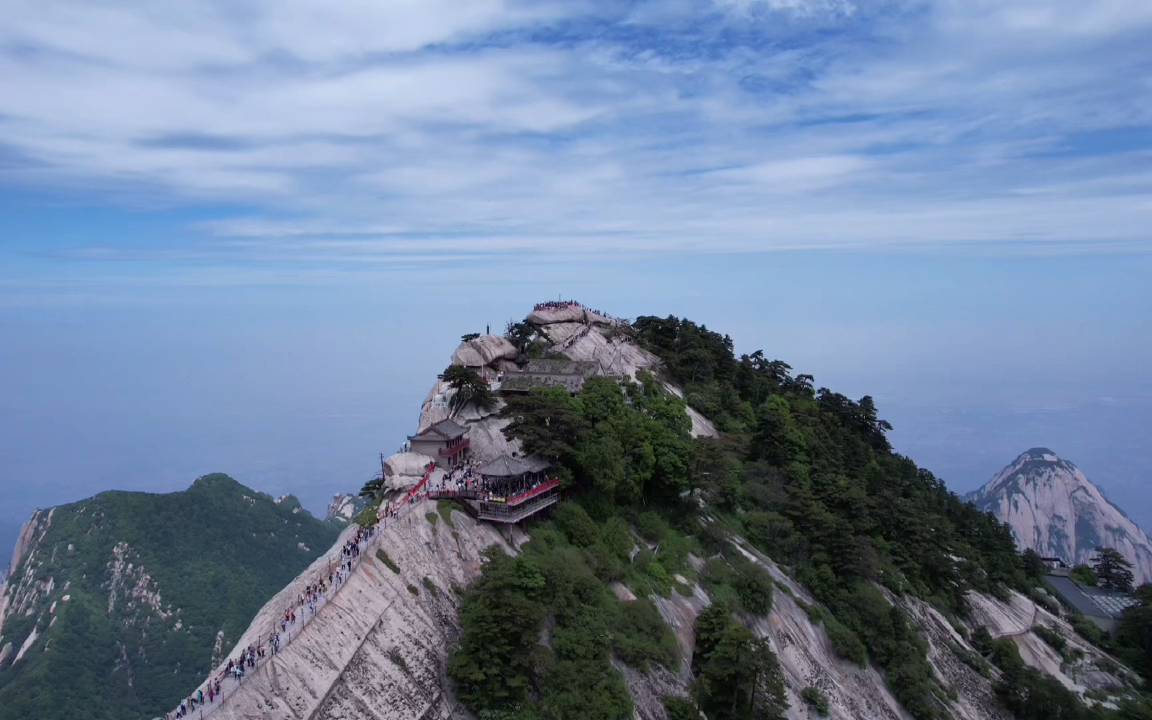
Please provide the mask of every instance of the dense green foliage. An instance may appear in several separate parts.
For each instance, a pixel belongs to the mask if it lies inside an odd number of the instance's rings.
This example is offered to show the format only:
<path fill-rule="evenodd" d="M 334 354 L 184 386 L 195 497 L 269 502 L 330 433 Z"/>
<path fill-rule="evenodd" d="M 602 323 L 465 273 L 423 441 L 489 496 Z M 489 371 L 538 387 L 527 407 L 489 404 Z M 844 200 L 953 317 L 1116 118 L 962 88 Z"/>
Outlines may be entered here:
<path fill-rule="evenodd" d="M 699 720 L 700 716 L 699 711 L 696 707 L 689 699 L 676 696 L 668 696 L 664 698 L 664 703 L 666 711 L 670 720 Z"/>
<path fill-rule="evenodd" d="M 804 701 L 817 715 L 822 717 L 827 715 L 829 707 L 826 695 L 818 688 L 814 686 L 807 686 L 802 691 L 801 696 Z"/>
<path fill-rule="evenodd" d="M 788 707 L 782 676 L 777 658 L 769 649 L 767 641 L 759 638 L 734 619 L 727 603 L 720 599 L 704 609 L 697 618 L 695 650 L 691 664 L 697 677 L 695 688 L 699 706 L 711 720 L 773 719 L 781 718 Z"/>
<path fill-rule="evenodd" d="M 690 423 L 682 401 L 665 393 L 653 377 L 645 376 L 640 384 L 628 382 L 622 385 L 608 377 L 594 377 L 586 381 L 581 392 L 573 397 L 561 387 L 538 390 L 529 395 L 510 397 L 501 414 L 511 420 L 505 434 L 520 439 L 526 451 L 550 458 L 571 473 L 570 486 L 574 491 L 587 491 L 585 502 L 594 516 L 603 518 L 615 513 L 617 507 L 629 507 L 644 499 L 649 502 L 673 502 L 689 487 L 691 450 L 689 435 Z"/>
<path fill-rule="evenodd" d="M 1102 711 L 1088 708 L 1080 702 L 1076 694 L 1066 688 L 1055 678 L 1026 665 L 1020 656 L 1016 643 L 1008 638 L 993 640 L 985 629 L 981 628 L 975 635 L 973 643 L 1002 673 L 993 685 L 998 700 L 1019 720 L 1094 720 L 1108 716 Z"/>
<path fill-rule="evenodd" d="M 223 631 L 226 649 L 239 638 L 261 606 L 335 541 L 340 528 L 313 518 L 291 497 L 278 504 L 271 497 L 246 488 L 224 475 L 208 475 L 197 480 L 187 491 L 161 495 L 129 492 L 106 492 L 79 503 L 55 508 L 47 535 L 25 564 L 33 563 L 37 580 L 53 579 L 54 589 L 44 604 L 56 601 L 55 625 L 46 606 L 31 615 L 10 618 L 3 629 L 4 640 L 18 646 L 35 627 L 41 636 L 21 661 L 0 666 L 0 720 L 64 720 L 81 712 L 93 720 L 125 720 L 155 717 L 176 706 L 181 696 L 193 691 L 208 674 L 217 633 Z M 160 612 L 139 600 L 131 604 L 125 595 L 140 577 L 125 575 L 112 608 L 108 607 L 113 578 L 113 548 L 125 542 L 124 560 L 150 575 L 149 592 L 159 592 Z M 311 552 L 297 548 L 302 542 Z"/>
<path fill-rule="evenodd" d="M 1098 578 L 1093 568 L 1088 565 L 1077 565 L 1070 571 L 1069 578 L 1081 586 L 1089 586 L 1093 587 L 1098 585 Z"/>
<path fill-rule="evenodd" d="M 695 549 L 706 559 L 698 578 L 716 603 L 698 619 L 695 700 L 709 718 L 770 717 L 782 710 L 774 656 L 732 616 L 763 615 L 771 610 L 774 585 L 764 569 L 733 550 L 732 535 L 742 536 L 786 568 L 822 601 L 824 609 L 808 606 L 814 621 L 823 623 L 835 652 L 864 667 L 870 659 L 880 666 L 893 693 L 917 720 L 945 718 L 954 689 L 940 687 L 926 658 L 927 645 L 896 599 L 907 594 L 927 600 L 949 617 L 966 613 L 966 593 L 973 588 L 1005 599 L 1012 587 L 1028 592 L 1044 580 L 1039 557 L 1020 558 L 1008 527 L 963 501 L 933 475 L 892 450 L 872 398 L 853 399 L 814 385 L 812 376 L 792 375 L 791 368 L 758 352 L 736 358 L 730 339 L 684 319 L 641 317 L 633 326 L 634 339 L 661 358 L 667 378 L 684 388 L 686 402 L 716 423 L 722 437 L 691 439 L 683 401 L 664 391 L 659 379 L 642 373 L 636 382 L 591 377 L 576 396 L 556 387 L 506 399 L 507 435 L 520 441 L 526 451 L 550 458 L 564 480 L 568 500 L 556 510 L 554 523 L 537 528 L 524 559 L 490 563 L 484 572 L 512 576 L 515 563 L 529 562 L 547 577 L 546 590 L 528 592 L 505 581 L 502 589 L 533 605 L 522 646 L 504 646 L 506 658 L 486 658 L 503 670 L 487 677 L 479 666 L 486 640 L 518 615 L 484 614 L 485 622 L 471 614 L 497 593 L 483 582 L 469 593 L 464 615 L 465 640 L 453 656 L 454 674 L 472 710 L 523 717 L 563 717 L 559 710 L 596 707 L 599 717 L 616 717 L 628 703 L 615 704 L 617 681 L 608 669 L 612 652 L 640 668 L 645 660 L 613 633 L 596 645 L 591 628 L 611 628 L 621 613 L 603 583 L 621 580 L 640 596 L 679 590 L 672 575 L 691 573 L 683 558 Z M 1014 670 L 998 688 L 1002 701 L 1022 718 L 1039 706 L 1059 717 L 1074 717 L 1085 708 L 1038 673 Z M 573 616 L 571 594 L 583 585 L 564 579 L 554 591 L 551 574 L 583 576 L 588 589 Z M 546 618 L 556 618 L 549 648 L 537 643 Z M 489 685 L 499 677 L 517 677 L 510 694 Z M 565 673 L 576 663 L 588 681 L 572 684 Z M 669 711 L 688 716 L 691 705 L 669 698 Z M 973 655 L 969 663 L 990 674 L 986 661 Z M 584 641 L 558 643 L 574 632 Z M 648 662 L 665 662 L 652 650 Z"/>
<path fill-rule="evenodd" d="M 893 452 L 885 434 L 891 427 L 880 418 L 870 396 L 856 401 L 826 389 L 814 389 L 812 376 L 792 375 L 790 366 L 758 352 L 736 358 L 731 340 L 685 319 L 642 317 L 635 322 L 640 342 L 662 359 L 672 380 L 683 386 L 688 403 L 712 419 L 724 434 L 720 441 L 696 440 L 692 465 L 711 469 L 692 478 L 709 493 L 731 528 L 786 565 L 832 610 L 837 624 L 826 623 L 835 646 L 840 654 L 862 661 L 859 642 L 885 671 L 891 689 L 915 718 L 940 717 L 939 692 L 925 657 L 926 648 L 906 616 L 871 584 L 876 581 L 895 594 L 910 593 L 929 600 L 948 613 L 964 612 L 966 589 L 975 588 L 1004 596 L 1008 587 L 1027 587 L 1027 578 L 1008 527 L 962 501 L 932 474 Z"/>
<path fill-rule="evenodd" d="M 1152 584 L 1143 584 L 1134 593 L 1140 604 L 1126 610 L 1115 635 L 1115 652 L 1143 677 L 1146 683 L 1152 685 Z"/>
<path fill-rule="evenodd" d="M 1114 548 L 1096 547 L 1096 553 L 1092 559 L 1092 568 L 1102 588 L 1127 591 L 1132 589 L 1134 578 L 1131 568 L 1132 564 Z"/>
<path fill-rule="evenodd" d="M 460 365 L 452 364 L 438 377 L 448 384 L 451 389 L 455 391 L 452 400 L 452 409 L 458 410 L 470 402 L 485 409 L 494 405 L 495 398 L 488 382 L 473 369 Z"/>
<path fill-rule="evenodd" d="M 631 717 L 632 703 L 620 675 L 610 663 L 613 655 L 642 671 L 655 663 L 676 669 L 678 657 L 676 639 L 651 602 L 645 599 L 622 603 L 596 574 L 603 567 L 596 548 L 626 557 L 629 549 L 614 541 L 616 523 L 595 524 L 578 505 L 571 504 L 553 522 L 536 526 L 521 556 L 511 559 L 495 548 L 488 550 L 482 576 L 465 592 L 459 617 L 464 632 L 462 642 L 451 653 L 448 670 L 465 705 L 483 717 L 553 718 L 557 720 L 599 720 Z M 549 617 L 548 646 L 538 644 Z"/>

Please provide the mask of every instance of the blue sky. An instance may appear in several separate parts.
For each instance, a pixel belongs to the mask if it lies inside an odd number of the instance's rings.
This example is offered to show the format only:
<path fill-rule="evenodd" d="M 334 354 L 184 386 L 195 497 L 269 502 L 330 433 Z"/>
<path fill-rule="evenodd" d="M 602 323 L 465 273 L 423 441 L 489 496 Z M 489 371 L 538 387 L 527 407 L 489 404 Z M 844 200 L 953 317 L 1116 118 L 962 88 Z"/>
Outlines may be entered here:
<path fill-rule="evenodd" d="M 1149 457 L 1152 169 L 1152 4 L 1135 0 L 881 0 L 712 0 L 520 2 L 493 0 L 212 2 L 153 8 L 134 3 L 12 0 L 0 31 L 0 520 L 17 523 L 32 509 L 113 487 L 175 490 L 203 471 L 224 470 L 268 492 L 296 491 L 315 509 L 327 494 L 358 485 L 378 452 L 393 449 L 414 421 L 416 405 L 460 334 L 522 314 L 538 298 L 565 294 L 621 315 L 682 313 L 730 333 L 743 351 L 763 348 L 839 391 L 874 394 L 895 424 L 897 445 L 963 490 L 976 486 L 1029 445 L 1048 445 L 1080 464 L 1124 503 L 1139 504 Z"/>

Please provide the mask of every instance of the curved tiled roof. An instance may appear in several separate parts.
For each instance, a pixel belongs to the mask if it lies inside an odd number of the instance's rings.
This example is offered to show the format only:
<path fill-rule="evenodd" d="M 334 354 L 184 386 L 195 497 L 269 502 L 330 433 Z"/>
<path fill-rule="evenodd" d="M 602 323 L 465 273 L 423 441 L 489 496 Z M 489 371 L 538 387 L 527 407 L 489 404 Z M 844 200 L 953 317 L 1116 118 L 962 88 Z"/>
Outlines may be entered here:
<path fill-rule="evenodd" d="M 454 439 L 464 436 L 467 432 L 466 428 L 449 419 L 445 419 L 435 423 L 416 435 L 412 436 L 407 436 L 409 440 L 427 436 L 434 433 L 445 439 Z"/>
<path fill-rule="evenodd" d="M 545 460 L 535 456 L 524 458 L 513 457 L 505 453 L 501 453 L 500 455 L 477 468 L 477 472 L 483 476 L 496 477 L 513 477 L 529 473 L 542 471 L 551 465 Z"/>

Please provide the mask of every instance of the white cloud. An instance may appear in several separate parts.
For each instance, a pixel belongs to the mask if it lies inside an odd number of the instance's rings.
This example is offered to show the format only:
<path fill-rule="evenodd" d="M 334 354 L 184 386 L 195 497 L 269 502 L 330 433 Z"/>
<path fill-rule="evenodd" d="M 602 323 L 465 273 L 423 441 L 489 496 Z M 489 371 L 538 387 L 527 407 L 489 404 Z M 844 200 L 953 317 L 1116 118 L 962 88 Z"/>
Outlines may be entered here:
<path fill-rule="evenodd" d="M 1079 138 L 1116 127 L 1152 127 L 1145 48 L 1152 39 L 1152 6 L 1126 0 L 1082 4 L 1064 0 L 936 0 L 914 8 L 885 4 L 829 13 L 830 4 L 781 0 L 730 3 L 726 15 L 704 0 L 637 9 L 625 24 L 594 4 L 524 4 L 510 0 L 353 2 L 213 3 L 162 9 L 123 3 L 29 2 L 11 1 L 0 34 L 0 142 L 28 163 L 0 165 L 0 181 L 21 186 L 160 198 L 169 203 L 222 201 L 254 207 L 251 217 L 205 224 L 201 242 L 186 252 L 224 262 L 283 259 L 287 262 L 412 261 L 430 251 L 480 254 L 530 250 L 541 254 L 682 252 L 1010 243 L 1052 248 L 1128 248 L 1150 242 L 1152 175 L 1139 147 L 1078 147 Z"/>

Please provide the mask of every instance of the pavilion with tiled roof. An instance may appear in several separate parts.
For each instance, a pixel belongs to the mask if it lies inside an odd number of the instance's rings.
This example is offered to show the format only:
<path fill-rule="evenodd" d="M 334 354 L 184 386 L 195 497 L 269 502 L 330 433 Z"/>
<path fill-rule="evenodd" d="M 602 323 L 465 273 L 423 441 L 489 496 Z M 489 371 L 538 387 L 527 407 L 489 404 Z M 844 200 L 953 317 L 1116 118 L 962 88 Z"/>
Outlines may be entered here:
<path fill-rule="evenodd" d="M 473 471 L 480 476 L 484 485 L 484 490 L 476 494 L 475 499 L 467 504 L 479 519 L 505 523 L 516 523 L 558 502 L 560 498 L 560 481 L 547 477 L 548 461 L 535 456 L 523 457 L 503 453 L 479 466 Z"/>

